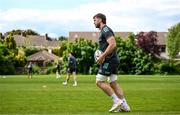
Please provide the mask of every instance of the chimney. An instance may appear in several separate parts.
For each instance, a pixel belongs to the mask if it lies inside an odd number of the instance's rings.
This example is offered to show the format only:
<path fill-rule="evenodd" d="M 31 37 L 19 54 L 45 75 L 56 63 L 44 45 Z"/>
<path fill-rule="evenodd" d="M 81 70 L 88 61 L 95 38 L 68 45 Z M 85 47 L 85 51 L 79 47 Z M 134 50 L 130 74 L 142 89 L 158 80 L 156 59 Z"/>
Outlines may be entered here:
<path fill-rule="evenodd" d="M 3 36 L 1 32 L 0 35 L 0 39 L 3 39 Z"/>
<path fill-rule="evenodd" d="M 0 39 L 2 39 L 2 33 L 0 33 Z"/>
<path fill-rule="evenodd" d="M 51 55 L 52 53 L 52 49 L 48 49 L 48 51 Z"/>
<path fill-rule="evenodd" d="M 46 32 L 45 36 L 46 40 L 50 40 L 48 38 L 48 34 Z"/>

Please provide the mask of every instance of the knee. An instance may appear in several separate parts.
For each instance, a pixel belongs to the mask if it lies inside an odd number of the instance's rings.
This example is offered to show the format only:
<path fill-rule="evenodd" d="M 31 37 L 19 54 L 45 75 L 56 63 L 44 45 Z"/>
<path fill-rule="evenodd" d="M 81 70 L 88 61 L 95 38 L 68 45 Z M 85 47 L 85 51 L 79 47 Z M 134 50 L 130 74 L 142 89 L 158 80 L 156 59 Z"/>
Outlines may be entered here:
<path fill-rule="evenodd" d="M 114 81 L 110 83 L 110 85 L 113 89 L 117 88 L 117 84 L 116 81 Z"/>
<path fill-rule="evenodd" d="M 102 82 L 100 81 L 96 81 L 96 85 L 99 87 L 100 87 Z"/>

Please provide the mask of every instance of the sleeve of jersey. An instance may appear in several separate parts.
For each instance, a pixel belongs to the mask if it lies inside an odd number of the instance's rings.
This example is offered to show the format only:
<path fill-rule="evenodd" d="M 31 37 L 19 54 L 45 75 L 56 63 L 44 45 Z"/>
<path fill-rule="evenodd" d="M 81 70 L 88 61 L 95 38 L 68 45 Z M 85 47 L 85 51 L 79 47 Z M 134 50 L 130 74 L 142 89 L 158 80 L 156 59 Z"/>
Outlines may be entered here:
<path fill-rule="evenodd" d="M 109 31 L 104 31 L 104 36 L 106 40 L 112 36 L 113 36 L 113 33 L 112 32 L 108 30 Z"/>

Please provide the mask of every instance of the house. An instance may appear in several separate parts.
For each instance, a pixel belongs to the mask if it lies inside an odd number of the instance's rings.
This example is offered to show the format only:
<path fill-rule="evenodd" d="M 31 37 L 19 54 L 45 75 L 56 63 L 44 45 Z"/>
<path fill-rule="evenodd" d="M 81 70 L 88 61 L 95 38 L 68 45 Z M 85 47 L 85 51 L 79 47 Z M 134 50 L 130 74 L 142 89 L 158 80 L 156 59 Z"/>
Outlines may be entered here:
<path fill-rule="evenodd" d="M 99 34 L 99 32 L 69 32 L 69 41 L 74 41 L 78 38 L 84 38 L 90 40 L 94 41 L 92 42 L 97 42 Z M 127 36 L 132 32 L 114 32 L 115 36 L 120 36 L 125 39 L 129 37 Z"/>
<path fill-rule="evenodd" d="M 74 41 L 78 38 L 84 38 L 90 40 L 94 41 L 92 42 L 97 42 L 99 34 L 99 32 L 69 32 L 69 41 Z M 167 32 L 157 32 L 158 37 L 157 40 L 158 38 L 158 43 L 157 43 L 161 50 L 161 52 L 165 52 L 166 40 Z M 130 33 L 133 33 L 131 32 L 114 32 L 115 36 L 119 36 L 123 39 L 127 39 Z M 147 33 L 146 31 L 145 33 Z"/>
<path fill-rule="evenodd" d="M 69 32 L 69 41 L 74 41 L 78 38 L 84 38 L 90 40 L 94 41 L 92 42 L 97 42 L 99 34 L 99 32 Z M 166 52 L 166 44 L 167 32 L 157 32 L 158 37 L 157 38 L 158 42 L 157 43 L 160 48 L 160 57 L 164 58 L 162 59 L 167 59 L 169 58 Z M 119 36 L 123 39 L 127 39 L 130 33 L 133 33 L 131 32 L 114 32 L 115 36 Z M 144 32 L 145 34 L 148 32 Z"/>
<path fill-rule="evenodd" d="M 61 59 L 59 57 L 51 53 L 46 51 L 47 50 L 42 50 L 44 51 L 40 51 L 27 57 L 27 61 L 30 62 L 36 63 L 37 65 L 42 66 L 46 66 L 47 63 L 56 62 L 54 61 L 58 61 Z"/>
<path fill-rule="evenodd" d="M 55 40 L 50 40 L 47 34 L 45 36 L 33 35 L 25 35 L 27 36 L 19 35 L 13 35 L 15 42 L 16 40 L 16 45 L 19 47 L 26 46 L 24 47 L 32 48 L 45 49 L 43 48 L 50 49 L 59 48 L 59 42 Z"/>

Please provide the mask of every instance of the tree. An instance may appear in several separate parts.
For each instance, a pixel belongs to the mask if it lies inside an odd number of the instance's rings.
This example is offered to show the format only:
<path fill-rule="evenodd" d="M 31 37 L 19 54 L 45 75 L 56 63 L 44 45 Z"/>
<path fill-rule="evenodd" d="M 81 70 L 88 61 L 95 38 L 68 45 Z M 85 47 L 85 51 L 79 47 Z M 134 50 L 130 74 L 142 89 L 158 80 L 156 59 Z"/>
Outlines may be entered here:
<path fill-rule="evenodd" d="M 63 40 L 67 41 L 69 39 L 67 37 L 62 36 L 58 37 L 59 42 L 60 41 L 65 41 Z"/>
<path fill-rule="evenodd" d="M 152 57 L 142 51 L 142 49 L 136 47 L 135 44 L 135 36 L 136 35 L 130 34 L 128 38 L 128 40 L 124 41 L 119 37 L 116 37 L 117 45 L 117 49 L 120 59 L 120 61 L 119 72 L 125 74 L 148 74 L 152 72 L 153 70 L 153 63 L 151 58 Z"/>
<path fill-rule="evenodd" d="M 166 44 L 167 48 L 166 46 L 168 54 L 171 59 L 175 58 L 180 51 L 180 22 L 170 28 L 168 31 L 167 40 Z"/>
<path fill-rule="evenodd" d="M 9 35 L 11 33 L 13 35 L 24 35 L 22 36 L 31 35 L 39 35 L 36 31 L 29 29 L 25 30 L 17 29 L 18 30 L 13 30 L 5 33 L 5 35 Z"/>
<path fill-rule="evenodd" d="M 15 61 L 14 65 L 16 66 L 14 67 L 24 67 L 26 64 L 26 60 L 25 53 L 23 48 L 19 48 L 18 51 L 18 53 L 15 57 L 14 61 Z"/>
<path fill-rule="evenodd" d="M 60 43 L 59 56 L 62 57 L 63 56 L 63 52 L 67 50 L 68 46 L 68 41 L 61 41 Z"/>
<path fill-rule="evenodd" d="M 11 52 L 3 42 L 0 42 L 0 73 L 1 75 L 10 74 L 14 74 L 15 73 L 15 69 L 13 63 L 13 59 L 14 57 Z"/>
<path fill-rule="evenodd" d="M 40 49 L 34 48 L 24 48 L 25 56 L 29 56 L 40 51 Z"/>
<path fill-rule="evenodd" d="M 23 31 L 25 35 L 39 35 L 36 31 L 29 29 L 25 30 L 26 31 L 21 30 Z"/>
<path fill-rule="evenodd" d="M 151 31 L 147 33 L 142 32 L 138 33 L 135 37 L 137 41 L 137 47 L 141 48 L 142 50 L 148 54 L 150 54 L 155 57 L 157 56 L 155 55 L 160 55 L 160 48 L 158 47 L 157 40 L 157 36 L 158 38 L 157 32 L 153 31 Z"/>
<path fill-rule="evenodd" d="M 76 41 L 72 43 L 72 42 L 69 43 L 66 51 L 64 52 L 63 53 L 63 57 L 64 61 L 68 62 L 67 61 L 67 56 L 68 52 L 72 52 L 76 58 L 77 60 L 78 71 L 79 73 L 88 74 L 91 67 L 93 67 L 95 62 L 94 59 L 94 53 L 97 48 L 97 44 L 92 42 L 92 41 L 87 40 L 82 38 L 78 38 L 80 39 L 76 39 Z"/>
<path fill-rule="evenodd" d="M 11 33 L 6 37 L 5 38 L 5 46 L 6 44 L 7 48 L 12 49 L 16 49 L 16 43 L 13 36 L 12 37 L 12 33 Z"/>

